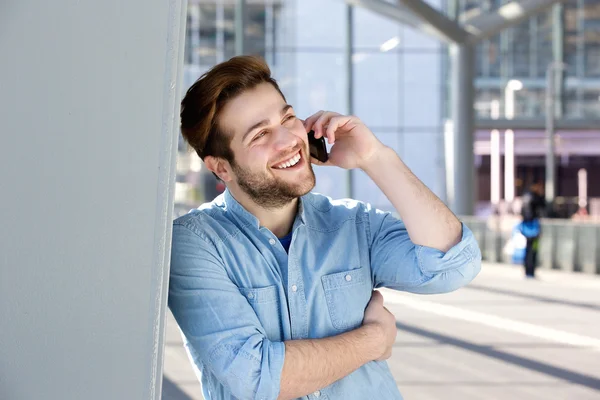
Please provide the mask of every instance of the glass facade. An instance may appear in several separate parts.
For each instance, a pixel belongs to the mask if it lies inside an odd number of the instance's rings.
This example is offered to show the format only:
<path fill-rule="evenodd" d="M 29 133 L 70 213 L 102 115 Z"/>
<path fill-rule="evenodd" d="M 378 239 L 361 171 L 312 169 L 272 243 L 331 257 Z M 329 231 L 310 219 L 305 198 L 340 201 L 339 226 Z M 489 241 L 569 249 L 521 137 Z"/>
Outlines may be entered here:
<path fill-rule="evenodd" d="M 233 57 L 235 53 L 235 0 L 210 1 L 204 0 L 189 0 L 188 4 L 185 55 L 185 63 L 189 65 L 208 67 Z M 246 7 L 245 32 L 245 54 L 258 55 L 272 61 L 276 24 L 281 6 L 280 2 L 270 1 L 247 1 Z"/>
<path fill-rule="evenodd" d="M 359 116 L 383 142 L 393 148 L 422 181 L 444 200 L 445 180 L 443 126 L 448 114 L 448 84 L 447 47 L 439 41 L 413 29 L 359 7 L 355 7 L 351 21 L 353 28 L 353 96 L 352 113 Z M 568 65 L 557 86 L 564 119 L 600 119 L 600 0 L 567 0 L 561 4 L 533 17 L 479 44 L 476 49 L 476 116 L 481 119 L 506 117 L 509 103 L 514 103 L 514 120 L 541 119 L 545 117 L 546 75 L 548 66 L 555 61 L 563 61 Z M 267 60 L 289 103 L 294 105 L 298 115 L 304 118 L 321 109 L 348 112 L 348 72 L 345 55 L 347 19 L 345 2 L 336 0 L 246 0 L 245 53 L 259 55 Z M 235 51 L 235 0 L 189 0 L 185 56 L 184 87 L 188 87 L 208 68 L 233 56 Z M 350 195 L 382 209 L 392 208 L 378 188 L 360 170 L 353 174 L 351 181 L 346 171 L 335 168 L 316 167 L 317 183 L 315 190 L 338 198 Z M 497 10 L 510 0 L 428 0 L 429 4 L 461 20 L 477 13 Z M 543 155 L 543 129 L 527 140 L 528 131 L 516 130 L 516 183 L 530 179 L 520 168 L 528 157 Z M 476 132 L 475 144 L 481 201 L 489 201 L 489 190 L 485 189 L 485 166 L 489 151 L 489 132 Z M 565 140 L 557 149 L 563 154 L 558 167 L 560 178 L 569 164 L 566 154 L 595 155 L 587 152 L 598 145 L 580 147 L 571 137 L 564 136 Z M 198 191 L 211 198 L 216 181 L 203 170 L 177 178 L 192 187 L 205 185 Z M 543 158 L 539 158 L 533 167 L 538 175 L 544 171 Z M 519 90 L 506 90 L 510 80 L 520 81 Z M 567 187 L 558 182 L 557 192 L 560 196 Z M 598 172 L 590 166 L 590 177 L 596 177 Z M 187 157 L 196 157 L 188 152 Z"/>
<path fill-rule="evenodd" d="M 265 57 L 287 100 L 302 119 L 322 109 L 346 113 L 350 111 L 361 118 L 381 140 L 394 149 L 421 179 L 441 197 L 445 194 L 443 165 L 442 116 L 443 96 L 442 60 L 445 49 L 440 42 L 392 20 L 359 7 L 354 8 L 351 22 L 353 29 L 353 102 L 351 111 L 348 106 L 348 69 L 346 55 L 347 7 L 344 1 L 332 0 L 266 0 L 260 1 L 246 0 L 245 53 Z M 184 79 L 184 88 L 188 87 L 204 72 L 215 64 L 230 58 L 235 52 L 235 0 L 189 0 Z M 350 177 L 347 171 L 337 168 L 316 167 L 317 183 L 316 191 L 338 198 L 351 196 L 382 209 L 393 209 L 389 202 L 377 187 L 358 170 Z M 209 187 L 199 191 L 208 194 L 214 184 L 203 169 L 199 174 L 182 174 L 178 181 L 191 187 L 202 185 Z M 191 152 L 181 153 L 179 158 L 196 157 Z M 434 7 L 442 7 L 442 0 L 431 1 Z"/>
<path fill-rule="evenodd" d="M 504 117 L 505 89 L 509 80 L 516 79 L 523 83 L 523 89 L 514 92 L 515 112 L 514 118 L 540 118 L 545 108 L 544 98 L 546 93 L 546 74 L 548 66 L 554 61 L 562 61 L 567 64 L 563 82 L 559 87 L 562 104 L 563 116 L 567 118 L 600 118 L 600 0 L 566 0 L 561 7 L 551 9 L 500 33 L 494 37 L 478 45 L 476 56 L 476 115 L 481 118 L 491 118 L 491 101 L 496 100 L 500 105 L 500 117 Z M 460 19 L 477 12 L 495 10 L 509 0 L 458 0 L 455 5 Z"/>

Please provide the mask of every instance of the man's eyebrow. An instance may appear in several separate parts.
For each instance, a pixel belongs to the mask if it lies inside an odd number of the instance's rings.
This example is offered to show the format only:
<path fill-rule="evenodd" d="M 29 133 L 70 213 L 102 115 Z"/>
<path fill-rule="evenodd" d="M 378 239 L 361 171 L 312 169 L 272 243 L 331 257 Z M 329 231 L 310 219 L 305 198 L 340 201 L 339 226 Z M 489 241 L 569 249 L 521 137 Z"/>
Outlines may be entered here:
<path fill-rule="evenodd" d="M 264 119 L 251 126 L 242 137 L 242 142 L 246 140 L 246 138 L 250 133 L 256 129 L 264 126 L 269 124 L 269 120 L 268 119 Z M 288 110 L 292 108 L 292 106 L 288 104 L 287 104 L 281 109 L 280 114 L 283 116 Z"/>

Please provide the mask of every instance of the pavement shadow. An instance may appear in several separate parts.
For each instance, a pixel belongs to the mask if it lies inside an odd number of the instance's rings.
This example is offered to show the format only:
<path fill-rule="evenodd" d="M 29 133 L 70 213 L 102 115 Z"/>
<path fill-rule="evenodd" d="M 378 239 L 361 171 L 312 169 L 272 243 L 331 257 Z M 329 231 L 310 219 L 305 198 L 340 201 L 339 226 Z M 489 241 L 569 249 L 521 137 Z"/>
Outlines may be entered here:
<path fill-rule="evenodd" d="M 562 299 L 558 299 L 539 295 L 528 294 L 507 289 L 496 288 L 478 284 L 472 284 L 472 283 L 464 287 L 467 289 L 483 291 L 490 293 L 500 294 L 532 300 L 552 304 L 564 305 L 596 311 L 600 311 L 600 305 L 598 304 L 578 302 Z"/>
<path fill-rule="evenodd" d="M 420 328 L 397 321 L 396 326 L 400 330 L 424 337 L 457 347 L 489 357 L 493 358 L 557 378 L 587 387 L 595 390 L 600 391 L 600 379 L 595 377 L 576 372 L 519 356 L 497 350 L 488 346 L 476 344 Z"/>
<path fill-rule="evenodd" d="M 193 400 L 193 399 L 176 386 L 177 385 L 165 376 L 163 376 L 162 393 L 161 400 Z"/>

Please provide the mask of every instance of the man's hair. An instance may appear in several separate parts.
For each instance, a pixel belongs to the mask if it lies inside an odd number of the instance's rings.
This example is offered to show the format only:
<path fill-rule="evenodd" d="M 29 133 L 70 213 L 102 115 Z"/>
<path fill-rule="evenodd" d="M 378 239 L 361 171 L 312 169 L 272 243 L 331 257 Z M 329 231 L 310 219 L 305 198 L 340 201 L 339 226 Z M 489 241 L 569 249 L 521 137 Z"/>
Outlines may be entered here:
<path fill-rule="evenodd" d="M 181 103 L 181 129 L 183 137 L 195 150 L 202 160 L 207 156 L 213 156 L 233 161 L 233 153 L 230 147 L 232 135 L 225 133 L 218 123 L 219 116 L 223 108 L 230 100 L 246 91 L 254 88 L 262 83 L 270 83 L 285 98 L 277 83 L 271 76 L 271 71 L 263 59 L 253 56 L 236 56 L 225 62 L 218 64 L 200 77 L 188 90 Z"/>

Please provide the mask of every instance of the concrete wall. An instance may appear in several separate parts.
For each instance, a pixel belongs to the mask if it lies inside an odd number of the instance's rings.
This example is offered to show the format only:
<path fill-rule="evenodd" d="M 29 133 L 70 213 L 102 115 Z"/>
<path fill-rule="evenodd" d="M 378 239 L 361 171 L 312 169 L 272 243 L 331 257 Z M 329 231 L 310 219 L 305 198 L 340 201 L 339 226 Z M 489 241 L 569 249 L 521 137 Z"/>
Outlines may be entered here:
<path fill-rule="evenodd" d="M 49 399 L 159 399 L 162 373 L 162 355 L 170 241 L 170 229 L 179 95 L 184 1 L 137 0 L 76 1 L 7 0 L 2 3 L 0 18 L 0 127 L 0 196 L 0 398 L 14 400 Z"/>

